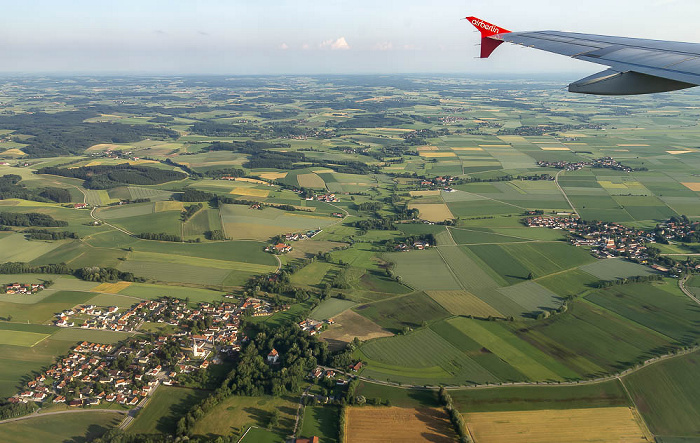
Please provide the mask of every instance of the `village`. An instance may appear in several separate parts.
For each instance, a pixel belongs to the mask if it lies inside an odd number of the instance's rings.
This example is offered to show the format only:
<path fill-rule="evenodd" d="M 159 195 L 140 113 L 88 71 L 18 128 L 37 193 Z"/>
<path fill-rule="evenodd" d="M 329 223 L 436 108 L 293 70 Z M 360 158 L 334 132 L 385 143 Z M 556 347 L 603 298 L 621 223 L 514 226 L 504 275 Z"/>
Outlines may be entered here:
<path fill-rule="evenodd" d="M 576 246 L 591 247 L 591 253 L 598 258 L 605 258 L 624 257 L 638 263 L 645 264 L 660 272 L 667 273 L 672 276 L 678 276 L 678 271 L 664 264 L 656 263 L 657 255 L 647 246 L 650 244 L 683 238 L 694 232 L 691 225 L 680 220 L 671 220 L 657 226 L 655 230 L 644 230 L 627 227 L 616 223 L 604 222 L 585 222 L 578 218 L 569 216 L 559 217 L 536 216 L 523 219 L 523 223 L 529 227 L 543 227 L 568 231 L 570 235 L 570 242 Z M 700 266 L 695 266 L 697 270 Z"/>
<path fill-rule="evenodd" d="M 29 283 L 12 283 L 6 285 L 2 288 L 5 294 L 11 295 L 14 294 L 24 294 L 28 295 L 35 294 L 45 289 L 45 284 Z"/>
<path fill-rule="evenodd" d="M 133 407 L 152 393 L 158 385 L 177 385 L 182 375 L 205 369 L 238 352 L 245 337 L 239 334 L 241 317 L 270 315 L 280 310 L 264 300 L 250 297 L 240 303 L 224 302 L 216 304 L 200 303 L 197 308 L 190 308 L 186 300 L 165 297 L 155 300 L 143 301 L 120 313 L 117 307 L 99 307 L 92 305 L 82 305 L 58 314 L 57 325 L 67 327 L 81 321 L 80 327 L 125 332 L 136 331 L 147 322 L 172 327 L 174 331 L 171 335 L 161 335 L 150 340 L 140 337 L 130 336 L 116 345 L 82 342 L 43 373 L 27 383 L 23 391 L 10 398 L 10 402 L 64 403 L 73 407 L 115 403 Z"/>
<path fill-rule="evenodd" d="M 538 161 L 537 165 L 541 167 L 549 167 L 569 171 L 574 171 L 583 169 L 585 167 L 603 168 L 626 172 L 632 172 L 637 170 L 621 164 L 612 158 L 610 157 L 603 157 L 603 158 L 586 161 L 573 162 L 563 161 Z"/>

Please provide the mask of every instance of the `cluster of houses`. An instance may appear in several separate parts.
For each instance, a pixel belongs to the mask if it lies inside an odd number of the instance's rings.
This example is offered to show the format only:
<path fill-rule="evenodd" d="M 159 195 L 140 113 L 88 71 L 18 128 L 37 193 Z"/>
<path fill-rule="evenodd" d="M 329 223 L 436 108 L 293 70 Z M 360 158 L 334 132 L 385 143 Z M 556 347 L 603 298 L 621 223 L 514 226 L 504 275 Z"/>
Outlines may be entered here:
<path fill-rule="evenodd" d="M 167 380 L 175 374 L 165 372 L 155 357 L 158 350 L 158 343 L 152 345 L 145 340 L 139 340 L 130 345 L 115 346 L 84 341 L 72 349 L 67 356 L 61 358 L 47 370 L 27 383 L 25 390 L 8 399 L 12 403 L 35 401 L 40 403 L 50 400 L 53 404 L 64 403 L 74 407 L 93 405 L 98 405 L 104 402 L 135 406 L 144 398 L 151 394 L 162 380 Z M 121 368 L 115 362 L 122 356 L 134 357 L 127 368 Z M 134 347 L 141 347 L 137 351 Z"/>
<path fill-rule="evenodd" d="M 423 241 L 416 241 L 411 244 L 409 243 L 400 243 L 394 246 L 394 250 L 398 252 L 407 252 L 411 250 L 423 250 L 430 247 L 430 243 Z"/>
<path fill-rule="evenodd" d="M 120 318 L 127 322 L 123 325 L 136 328 L 146 322 L 158 323 L 174 326 L 175 333 L 152 340 L 129 338 L 117 345 L 83 342 L 71 350 L 67 356 L 61 358 L 44 373 L 31 380 L 24 391 L 12 397 L 10 402 L 46 401 L 48 397 L 54 403 L 65 403 L 71 406 L 97 405 L 103 402 L 113 402 L 133 406 L 152 393 L 160 383 L 167 385 L 177 384 L 178 375 L 204 369 L 219 361 L 218 354 L 234 354 L 240 350 L 240 346 L 245 337 L 238 336 L 241 315 L 269 315 L 279 310 L 266 301 L 250 297 L 239 303 L 224 302 L 218 304 L 200 303 L 197 308 L 190 308 L 186 301 L 172 298 L 162 298 L 138 303 L 119 315 L 117 307 L 101 308 L 91 305 L 83 305 L 62 313 L 77 316 L 86 316 L 90 321 L 114 311 L 117 326 Z M 179 349 L 172 365 L 167 365 L 161 356 L 165 347 Z"/>
<path fill-rule="evenodd" d="M 634 169 L 621 164 L 612 158 L 610 157 L 603 157 L 603 158 L 586 161 L 571 162 L 563 161 L 538 161 L 537 165 L 541 167 L 547 167 L 571 171 L 579 170 L 585 167 L 603 168 L 616 170 L 626 172 L 633 172 Z"/>
<path fill-rule="evenodd" d="M 309 197 L 305 199 L 308 200 L 312 200 L 316 199 L 317 201 L 324 202 L 328 203 L 339 202 L 339 200 L 333 192 L 329 194 L 316 195 L 313 197 Z"/>
<path fill-rule="evenodd" d="M 580 219 L 575 217 L 551 217 L 537 216 L 524 219 L 524 223 L 530 227 L 543 227 L 564 230 L 571 234 L 570 240 L 573 245 L 590 247 L 593 254 L 599 258 L 609 258 L 623 256 L 642 263 L 647 263 L 649 258 L 646 244 L 655 242 L 655 237 L 653 233 L 638 229 L 624 226 L 616 223 L 600 222 L 584 222 Z"/>
<path fill-rule="evenodd" d="M 114 306 L 99 308 L 94 305 L 82 305 L 68 309 L 56 314 L 57 319 L 53 323 L 60 327 L 74 327 L 77 321 L 79 327 L 86 329 L 96 329 L 126 332 L 130 332 L 136 330 L 143 322 L 133 309 L 120 313 L 118 307 Z"/>
<path fill-rule="evenodd" d="M 322 230 L 320 228 L 315 230 L 310 230 L 304 233 L 289 233 L 284 235 L 285 241 L 297 241 L 309 239 L 319 234 Z"/>
<path fill-rule="evenodd" d="M 264 250 L 265 252 L 269 252 L 275 254 L 285 254 L 292 251 L 292 246 L 288 244 L 282 242 L 272 245 L 268 245 Z"/>
<path fill-rule="evenodd" d="M 441 177 L 437 177 L 430 179 L 423 179 L 420 183 L 420 187 L 443 187 L 446 191 L 451 192 L 455 191 L 449 186 L 456 180 L 456 177 L 448 176 L 443 176 L 445 177 L 439 176 Z"/>
<path fill-rule="evenodd" d="M 312 319 L 308 318 L 298 323 L 298 324 L 303 331 L 309 332 L 310 335 L 315 335 L 318 333 L 320 333 L 325 325 L 331 325 L 335 323 L 332 318 L 323 321 L 319 321 Z"/>
<path fill-rule="evenodd" d="M 4 290 L 5 294 L 35 294 L 46 288 L 43 284 L 30 284 L 12 283 L 5 286 Z"/>

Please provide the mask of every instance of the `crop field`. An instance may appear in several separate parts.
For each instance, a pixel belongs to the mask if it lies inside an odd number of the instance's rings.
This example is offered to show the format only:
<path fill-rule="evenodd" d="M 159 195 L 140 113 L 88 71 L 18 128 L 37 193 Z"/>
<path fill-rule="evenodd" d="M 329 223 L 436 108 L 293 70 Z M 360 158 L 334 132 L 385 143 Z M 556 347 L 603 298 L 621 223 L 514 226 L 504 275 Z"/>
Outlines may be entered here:
<path fill-rule="evenodd" d="M 303 232 L 314 229 L 320 229 L 337 221 L 329 217 L 306 215 L 304 213 L 290 212 L 272 208 L 266 208 L 262 210 L 250 209 L 246 206 L 240 205 L 223 205 L 221 209 L 222 220 L 227 237 L 234 239 L 249 239 L 266 240 L 275 235 L 293 232 Z"/>
<path fill-rule="evenodd" d="M 546 443 L 619 441 L 644 443 L 648 441 L 648 431 L 644 430 L 637 421 L 632 410 L 627 407 L 615 407 L 611 408 L 596 408 L 557 410 L 518 411 L 496 412 L 480 412 L 463 414 L 475 443 L 506 442 L 531 442 Z"/>
<path fill-rule="evenodd" d="M 205 289 L 181 287 L 165 285 L 158 285 L 139 283 L 134 283 L 120 293 L 124 295 L 144 299 L 154 299 L 165 296 L 177 297 L 182 299 L 189 298 L 192 304 L 193 303 L 219 301 L 224 293 L 216 291 Z"/>
<path fill-rule="evenodd" d="M 300 187 L 305 187 L 315 189 L 323 189 L 326 185 L 323 179 L 318 175 L 314 173 L 309 173 L 305 174 L 301 174 L 297 175 L 297 181 Z"/>
<path fill-rule="evenodd" d="M 463 334 L 476 342 L 532 380 L 538 381 L 549 380 L 560 380 L 577 376 L 569 370 L 561 364 L 533 347 L 528 345 L 501 327 L 498 323 L 484 322 L 462 318 L 454 318 L 446 321 Z"/>
<path fill-rule="evenodd" d="M 436 222 L 442 222 L 446 220 L 450 220 L 454 218 L 447 205 L 443 203 L 411 203 L 409 206 L 410 209 L 418 209 L 420 219 Z"/>
<path fill-rule="evenodd" d="M 32 347 L 48 337 L 49 337 L 49 334 L 45 334 L 32 332 L 24 332 L 12 330 L 0 330 L 0 345 L 9 345 L 27 347 Z"/>
<path fill-rule="evenodd" d="M 621 278 L 627 278 L 635 276 L 644 276 L 657 274 L 655 271 L 648 267 L 619 258 L 599 260 L 580 267 L 580 269 L 592 275 L 601 280 L 615 280 Z"/>
<path fill-rule="evenodd" d="M 328 343 L 331 349 L 343 348 L 345 344 L 350 342 L 356 337 L 361 340 L 367 340 L 384 337 L 390 337 L 394 334 L 368 319 L 351 310 L 347 310 L 334 318 L 335 324 L 331 325 L 321 334 L 320 338 Z"/>
<path fill-rule="evenodd" d="M 141 216 L 151 214 L 154 212 L 154 203 L 141 203 L 139 204 L 132 204 L 120 206 L 98 208 L 95 215 L 102 219 L 109 220 L 113 220 L 136 216 Z"/>
<path fill-rule="evenodd" d="M 123 309 L 128 308 L 136 303 L 141 299 L 133 297 L 124 295 L 110 294 L 99 294 L 89 300 L 88 303 L 98 306 L 116 306 Z"/>
<path fill-rule="evenodd" d="M 26 240 L 24 235 L 18 233 L 7 236 L 0 239 L 0 261 L 5 262 L 29 262 L 63 245 L 66 241 L 48 241 Z"/>
<path fill-rule="evenodd" d="M 186 414 L 190 407 L 203 399 L 208 395 L 207 391 L 178 387 L 160 386 L 155 393 L 145 408 L 139 413 L 137 417 L 129 426 L 127 432 L 137 434 L 171 434 L 175 433 L 177 421 Z"/>
<path fill-rule="evenodd" d="M 489 372 L 467 355 L 445 340 L 438 334 L 430 329 L 419 329 L 409 334 L 376 340 L 365 343 L 360 349 L 362 360 L 368 363 L 362 375 L 380 380 L 389 380 L 409 383 L 424 384 L 429 380 L 447 382 L 478 383 L 498 381 L 494 375 Z"/>
<path fill-rule="evenodd" d="M 277 266 L 271 265 L 223 260 L 197 257 L 183 256 L 153 252 L 133 251 L 130 259 L 137 261 L 145 261 L 161 263 L 169 263 L 177 265 L 186 265 L 204 267 L 215 269 L 226 269 L 257 273 L 267 273 L 275 271 Z"/>
<path fill-rule="evenodd" d="M 653 433 L 660 436 L 682 436 L 700 438 L 700 405 L 697 400 L 700 395 L 700 385 L 697 376 L 700 370 L 700 355 L 697 351 L 691 354 L 678 357 L 650 366 L 623 378 L 623 382 L 627 388 L 638 409 Z"/>
<path fill-rule="evenodd" d="M 462 390 L 454 390 L 450 392 L 457 410 L 463 413 L 536 410 L 548 409 L 552 410 L 561 409 L 604 408 L 622 406 L 630 406 L 628 398 L 621 384 L 617 379 L 605 382 L 587 385 L 569 386 L 512 386 L 480 389 Z"/>
<path fill-rule="evenodd" d="M 680 343 L 691 344 L 700 336 L 700 332 L 697 327 L 697 305 L 679 291 L 675 282 L 668 282 L 664 284 L 633 284 L 610 288 L 596 291 L 586 296 L 586 300 L 611 311 L 659 333 L 676 340 Z"/>
<path fill-rule="evenodd" d="M 591 275 L 579 269 L 575 269 L 567 271 L 553 274 L 535 280 L 537 283 L 562 297 L 570 296 L 576 296 L 595 287 L 599 280 Z"/>
<path fill-rule="evenodd" d="M 161 189 L 129 186 L 128 191 L 132 200 L 138 199 L 147 198 L 151 199 L 152 201 L 165 200 L 169 199 L 172 195 L 172 193 Z"/>
<path fill-rule="evenodd" d="M 231 271 L 230 269 L 221 269 L 163 262 L 129 260 L 119 264 L 118 268 L 122 271 L 135 273 L 135 274 L 155 281 L 208 284 L 217 285 L 222 285 Z"/>
<path fill-rule="evenodd" d="M 266 189 L 262 189 L 250 187 L 236 187 L 230 191 L 230 194 L 252 197 L 264 198 L 268 197 L 270 191 Z"/>
<path fill-rule="evenodd" d="M 218 211 L 210 209 L 204 209 L 199 211 L 191 218 L 187 222 L 183 223 L 183 234 L 186 238 L 191 237 L 203 236 L 207 231 L 218 230 L 222 229 Z"/>
<path fill-rule="evenodd" d="M 480 318 L 497 317 L 504 317 L 501 313 L 474 295 L 466 291 L 427 291 L 425 293 L 453 315 L 471 316 Z"/>
<path fill-rule="evenodd" d="M 355 302 L 348 300 L 344 300 L 333 298 L 325 300 L 309 314 L 312 319 L 319 320 L 325 320 L 336 316 L 356 305 Z"/>
<path fill-rule="evenodd" d="M 204 243 L 183 243 L 161 242 L 147 241 L 143 240 L 134 245 L 134 250 L 139 251 L 159 253 L 218 260 L 228 260 L 232 261 L 276 266 L 277 262 L 271 254 L 264 252 L 265 243 L 246 241 L 220 242 Z"/>
<path fill-rule="evenodd" d="M 444 318 L 450 315 L 445 309 L 424 293 L 415 293 L 403 297 L 380 301 L 374 303 L 361 305 L 354 308 L 356 312 L 373 321 L 383 327 L 390 330 L 399 331 L 405 326 L 414 327 L 420 326 L 423 321 L 429 322 L 435 320 Z"/>
<path fill-rule="evenodd" d="M 326 276 L 332 269 L 336 269 L 332 264 L 324 262 L 316 261 L 306 266 L 302 269 L 291 276 L 291 281 L 296 284 L 307 286 L 315 286 L 321 284 Z"/>
<path fill-rule="evenodd" d="M 131 285 L 133 283 L 124 281 L 122 281 L 115 283 L 103 283 L 95 287 L 90 291 L 94 292 L 113 294 L 117 294 Z"/>
<path fill-rule="evenodd" d="M 51 336 L 51 340 L 59 340 L 74 343 L 85 340 L 101 343 L 109 343 L 113 344 L 125 339 L 135 334 L 131 333 L 125 333 L 106 330 L 85 329 L 61 328 L 56 333 Z"/>
<path fill-rule="evenodd" d="M 171 211 L 156 212 L 151 214 L 121 218 L 109 221 L 111 223 L 135 234 L 144 233 L 166 233 L 180 236 L 181 232 L 181 222 L 179 219 L 179 212 L 170 210 Z M 169 202 L 161 202 L 164 203 L 171 203 Z"/>
<path fill-rule="evenodd" d="M 473 229 L 456 228 L 448 227 L 447 229 L 449 230 L 456 243 L 461 245 L 472 244 L 497 243 L 507 243 L 527 241 L 530 239 L 520 237 Z"/>
<path fill-rule="evenodd" d="M 158 213 L 159 212 L 178 211 L 182 211 L 184 208 L 184 203 L 177 201 L 159 201 L 154 204 L 154 212 Z"/>
<path fill-rule="evenodd" d="M 114 412 L 90 411 L 77 414 L 70 414 L 47 416 L 39 416 L 15 422 L 0 424 L 0 441 L 8 443 L 27 443 L 61 441 L 82 442 L 91 441 L 101 436 L 111 428 L 119 424 L 123 416 Z"/>
<path fill-rule="evenodd" d="M 498 292 L 507 297 L 524 308 L 524 313 L 532 313 L 536 314 L 545 310 L 552 310 L 557 308 L 563 303 L 564 299 L 555 293 L 535 282 L 531 281 L 527 281 L 507 287 L 498 289 Z"/>
<path fill-rule="evenodd" d="M 87 292 L 69 291 L 58 291 L 33 304 L 24 304 L 5 302 L 0 302 L 0 312 L 5 317 L 11 315 L 14 322 L 44 323 L 52 319 L 55 313 L 85 302 L 95 295 Z"/>
<path fill-rule="evenodd" d="M 416 289 L 427 290 L 458 290 L 462 289 L 449 270 L 439 255 L 437 250 L 433 248 L 429 250 L 383 254 L 387 261 L 395 263 L 396 267 L 395 272 L 402 277 L 404 283 Z"/>
<path fill-rule="evenodd" d="M 634 323 L 615 314 L 584 301 L 578 301 L 569 305 L 569 309 L 566 313 L 556 316 L 550 321 L 521 328 L 515 331 L 519 337 L 558 359 L 578 373 L 588 376 L 616 370 L 620 364 L 632 364 L 645 360 L 654 353 L 660 353 L 663 348 L 671 343 L 671 339 L 641 325 Z M 577 331 L 576 335 L 570 332 Z"/>
<path fill-rule="evenodd" d="M 446 443 L 455 441 L 456 437 L 449 419 L 444 411 L 440 409 L 423 408 L 367 407 L 351 407 L 347 409 L 345 436 L 347 443 L 360 443 L 376 441 L 419 442 L 430 441 L 436 443 Z"/>
<path fill-rule="evenodd" d="M 277 410 L 280 414 L 279 424 L 271 429 L 282 442 L 285 438 L 291 432 L 294 425 L 298 399 L 290 396 L 278 397 L 267 396 L 263 397 L 230 396 L 196 422 L 193 430 L 194 436 L 206 436 L 210 438 L 214 436 L 227 436 L 234 432 L 242 431 L 250 426 L 257 426 L 266 428 L 273 411 Z"/>

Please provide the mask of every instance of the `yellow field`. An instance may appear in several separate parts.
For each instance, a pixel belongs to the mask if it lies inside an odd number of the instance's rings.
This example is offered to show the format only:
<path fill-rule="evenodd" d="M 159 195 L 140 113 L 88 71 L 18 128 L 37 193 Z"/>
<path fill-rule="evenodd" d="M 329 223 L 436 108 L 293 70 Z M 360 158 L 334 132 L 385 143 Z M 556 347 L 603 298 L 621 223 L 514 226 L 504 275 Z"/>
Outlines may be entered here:
<path fill-rule="evenodd" d="M 514 135 L 505 135 L 503 136 L 498 136 L 499 139 L 503 141 L 508 143 L 517 142 L 527 142 L 527 139 L 524 138 L 526 137 Z"/>
<path fill-rule="evenodd" d="M 267 185 L 268 183 L 264 181 L 256 179 L 249 178 L 243 177 L 238 177 L 233 181 L 247 182 L 251 183 L 262 184 Z M 285 175 L 286 177 L 286 172 Z"/>
<path fill-rule="evenodd" d="M 415 208 L 419 210 L 420 216 L 421 219 L 430 221 L 439 222 L 449 219 L 454 219 L 453 215 L 446 204 L 443 203 L 439 204 L 410 204 L 409 207 L 411 209 Z"/>
<path fill-rule="evenodd" d="M 236 187 L 229 193 L 232 194 L 257 197 L 266 198 L 269 194 L 269 190 L 253 188 Z"/>
<path fill-rule="evenodd" d="M 541 150 L 546 151 L 569 151 L 571 150 L 567 147 L 540 147 Z"/>
<path fill-rule="evenodd" d="M 286 172 L 264 172 L 259 174 L 258 175 L 262 178 L 268 180 L 273 180 L 280 179 L 286 177 L 288 173 Z"/>
<path fill-rule="evenodd" d="M 689 150 L 670 150 L 666 152 L 672 155 L 678 155 L 683 154 L 696 152 L 697 151 Z"/>
<path fill-rule="evenodd" d="M 393 407 L 366 407 L 351 407 L 347 409 L 346 422 L 346 443 L 391 442 L 391 443 L 422 442 L 447 443 L 456 441 L 456 436 L 452 426 L 446 414 L 443 410 L 435 408 L 427 408 L 413 409 Z"/>
<path fill-rule="evenodd" d="M 452 150 L 457 151 L 484 151 L 484 149 L 480 147 L 453 147 Z"/>
<path fill-rule="evenodd" d="M 85 151 L 88 152 L 93 151 L 112 150 L 116 150 L 133 149 L 133 146 L 129 145 L 125 145 L 113 144 L 104 143 L 102 144 L 97 144 L 90 147 Z"/>
<path fill-rule="evenodd" d="M 409 192 L 412 197 L 431 196 L 439 196 L 440 194 L 440 190 L 427 190 L 423 191 L 411 191 Z"/>
<path fill-rule="evenodd" d="M 175 201 L 159 201 L 155 203 L 155 212 L 176 211 L 181 211 L 185 208 L 183 202 Z"/>
<path fill-rule="evenodd" d="M 616 146 L 621 147 L 647 147 L 650 145 L 646 144 L 619 144 Z"/>
<path fill-rule="evenodd" d="M 488 304 L 469 292 L 457 290 L 455 291 L 426 291 L 426 294 L 454 315 L 461 315 L 465 316 L 470 315 L 481 318 L 496 317 L 504 317 L 501 313 Z"/>
<path fill-rule="evenodd" d="M 492 145 L 479 145 L 479 147 L 486 148 L 511 148 L 511 145 L 507 144 L 494 144 Z"/>
<path fill-rule="evenodd" d="M 299 174 L 297 177 L 298 184 L 302 187 L 315 188 L 325 188 L 325 183 L 321 177 L 314 173 L 310 173 L 306 174 Z"/>
<path fill-rule="evenodd" d="M 437 158 L 456 157 L 456 154 L 454 152 L 436 151 L 420 151 L 419 154 L 421 157 L 432 158 Z"/>
<path fill-rule="evenodd" d="M 8 149 L 2 152 L 2 155 L 17 156 L 23 156 L 27 154 L 17 148 L 10 148 L 12 149 Z"/>
<path fill-rule="evenodd" d="M 91 290 L 93 292 L 99 292 L 103 293 L 116 294 L 130 286 L 133 283 L 129 282 L 122 281 L 117 283 L 103 283 L 99 285 Z"/>
<path fill-rule="evenodd" d="M 689 189 L 696 192 L 700 192 L 700 183 L 696 182 L 683 182 L 682 184 Z"/>
<path fill-rule="evenodd" d="M 417 147 L 417 151 L 436 151 L 439 149 L 435 146 L 419 146 L 421 147 Z"/>
<path fill-rule="evenodd" d="M 542 410 L 473 413 L 465 414 L 464 417 L 475 443 L 507 442 L 512 443 L 554 443 L 577 442 L 648 442 L 653 440 L 647 431 L 640 427 L 631 409 L 626 407 L 613 407 L 609 408 L 598 408 L 559 410 Z M 650 436 L 649 441 L 644 435 Z"/>

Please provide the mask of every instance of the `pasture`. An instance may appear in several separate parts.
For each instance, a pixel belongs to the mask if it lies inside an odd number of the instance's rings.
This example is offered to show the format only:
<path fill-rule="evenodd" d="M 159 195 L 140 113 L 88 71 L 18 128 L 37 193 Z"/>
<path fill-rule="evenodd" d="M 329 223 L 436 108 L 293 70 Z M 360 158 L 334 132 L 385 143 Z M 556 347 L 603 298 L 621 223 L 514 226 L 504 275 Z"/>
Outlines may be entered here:
<path fill-rule="evenodd" d="M 0 330 L 0 345 L 9 345 L 27 347 L 32 347 L 48 337 L 49 337 L 49 334 L 45 334 L 32 332 L 27 332 L 12 330 Z"/>
<path fill-rule="evenodd" d="M 93 293 L 73 291 L 58 291 L 40 300 L 39 302 L 31 304 L 22 304 L 6 302 L 0 302 L 0 311 L 4 317 L 11 315 L 13 320 L 17 322 L 40 323 L 45 323 L 52 319 L 55 313 L 85 302 L 94 296 Z"/>
<path fill-rule="evenodd" d="M 275 235 L 293 232 L 305 232 L 310 230 L 319 229 L 337 222 L 338 221 L 328 217 L 312 215 L 302 212 L 290 212 L 268 207 L 261 210 L 252 209 L 244 205 L 222 205 L 221 213 L 224 229 L 228 238 L 235 239 L 243 239 L 266 240 Z"/>
<path fill-rule="evenodd" d="M 649 441 L 650 435 L 637 421 L 632 410 L 627 407 L 613 407 L 611 408 L 597 408 L 552 410 L 488 412 L 466 413 L 464 417 L 470 432 L 476 443 L 506 442 L 519 443 L 530 442 L 547 443 L 619 441 L 644 443 Z"/>
<path fill-rule="evenodd" d="M 0 441 L 8 443 L 25 443 L 67 441 L 80 442 L 91 441 L 101 436 L 110 429 L 118 425 L 124 415 L 109 411 L 94 410 L 79 413 L 48 416 L 39 416 L 14 422 L 0 424 Z"/>
<path fill-rule="evenodd" d="M 310 313 L 310 318 L 321 321 L 334 317 L 351 308 L 357 304 L 353 301 L 330 298 L 325 300 Z"/>
<path fill-rule="evenodd" d="M 159 386 L 147 405 L 138 415 L 134 421 L 128 427 L 127 432 L 135 434 L 175 434 L 177 421 L 188 412 L 192 406 L 203 399 L 209 394 L 205 391 L 181 387 Z"/>
<path fill-rule="evenodd" d="M 206 436 L 210 439 L 214 436 L 229 436 L 232 432 L 239 434 L 250 426 L 258 426 L 266 429 L 273 411 L 277 410 L 280 414 L 279 424 L 271 429 L 281 442 L 293 429 L 298 400 L 299 399 L 291 396 L 275 397 L 268 396 L 258 397 L 230 396 L 196 422 L 193 430 L 194 436 Z"/>
<path fill-rule="evenodd" d="M 374 303 L 360 305 L 354 308 L 354 311 L 369 319 L 387 329 L 399 332 L 404 326 L 413 327 L 419 327 L 423 321 L 428 322 L 444 318 L 450 315 L 445 309 L 424 293 L 414 293 L 402 297 L 379 301 Z"/>
<path fill-rule="evenodd" d="M 336 406 L 305 406 L 303 414 L 303 419 L 301 426 L 300 437 L 310 438 L 316 435 L 321 440 L 325 442 L 332 443 L 337 442 L 339 419 L 339 408 Z"/>
<path fill-rule="evenodd" d="M 608 259 L 598 260 L 592 263 L 584 265 L 579 268 L 583 271 L 588 273 L 601 280 L 614 280 L 622 278 L 627 278 L 635 276 L 655 275 L 657 272 L 646 266 L 631 262 L 621 258 Z"/>
<path fill-rule="evenodd" d="M 398 441 L 408 443 L 430 441 L 436 443 L 446 443 L 455 441 L 456 436 L 448 417 L 442 409 L 432 408 L 419 408 L 375 407 L 366 406 L 364 407 L 351 407 L 347 409 L 345 434 L 347 443 L 362 443 L 374 441 Z"/>
<path fill-rule="evenodd" d="M 458 290 L 462 289 L 457 281 L 443 261 L 435 248 L 423 251 L 400 252 L 394 253 L 387 253 L 383 255 L 386 260 L 395 264 L 395 273 L 402 277 L 402 282 L 416 289 L 425 290 Z"/>
<path fill-rule="evenodd" d="M 442 203 L 412 203 L 408 205 L 410 209 L 418 209 L 420 219 L 435 222 L 442 222 L 446 220 L 454 219 L 453 215 L 446 204 Z"/>
<path fill-rule="evenodd" d="M 0 262 L 29 262 L 41 256 L 50 252 L 66 243 L 66 241 L 53 241 L 27 240 L 23 234 L 16 233 L 11 235 L 0 238 Z"/>

